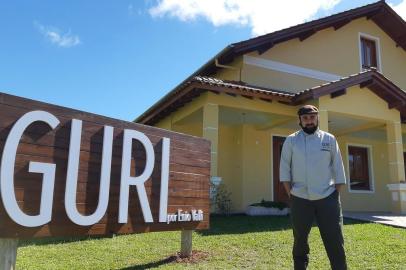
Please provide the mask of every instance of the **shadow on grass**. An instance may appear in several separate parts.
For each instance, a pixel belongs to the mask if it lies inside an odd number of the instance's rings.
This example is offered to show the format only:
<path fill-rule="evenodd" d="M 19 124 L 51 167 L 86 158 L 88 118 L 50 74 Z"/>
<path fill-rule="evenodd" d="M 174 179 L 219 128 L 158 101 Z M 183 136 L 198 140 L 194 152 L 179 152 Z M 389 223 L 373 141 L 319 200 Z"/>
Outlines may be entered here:
<path fill-rule="evenodd" d="M 289 230 L 291 229 L 291 225 L 289 216 L 247 216 L 243 214 L 239 215 L 228 215 L 230 216 L 212 215 L 210 218 L 210 229 L 196 232 L 202 236 L 229 234 L 239 234 L 255 232 L 261 232 L 274 231 Z M 40 246 L 40 245 L 59 244 L 84 241 L 97 239 L 112 238 L 112 236 L 82 236 L 80 237 L 76 237 L 60 238 L 52 237 L 32 239 L 23 239 L 19 241 L 19 247 L 22 247 L 35 245 Z M 344 218 L 344 226 L 368 223 L 370 222 Z M 168 258 L 158 262 L 168 261 Z M 312 226 L 316 226 L 315 222 Z M 129 268 L 132 269 L 139 269 L 137 268 Z"/>
<path fill-rule="evenodd" d="M 210 229 L 196 232 L 202 236 L 228 234 L 240 234 L 256 232 L 291 230 L 291 225 L 289 216 L 258 216 L 254 217 L 241 214 L 242 215 L 231 215 L 227 216 L 211 215 L 210 220 Z M 166 264 L 172 263 L 177 260 L 175 255 L 167 258 L 157 261 L 140 265 L 136 265 L 119 269 L 120 270 L 145 269 L 156 268 Z M 344 225 L 347 226 L 358 224 L 368 223 L 368 222 L 350 219 L 344 219 Z M 315 222 L 312 227 L 316 226 Z"/>
<path fill-rule="evenodd" d="M 257 232 L 263 232 L 276 231 L 289 230 L 292 228 L 289 216 L 247 216 L 242 214 L 240 215 L 230 215 L 228 216 L 212 215 L 210 221 L 210 229 L 206 230 L 198 231 L 197 233 L 203 236 L 213 235 L 230 234 L 239 234 Z M 367 223 L 369 222 L 350 219 L 344 219 L 344 226 Z M 313 227 L 317 226 L 316 222 L 314 222 Z"/>
<path fill-rule="evenodd" d="M 227 216 L 213 215 L 210 218 L 210 229 L 196 232 L 203 236 L 211 235 L 232 234 L 240 234 L 254 232 L 276 231 L 287 230 L 291 229 L 290 220 L 288 216 L 247 216 L 242 214 L 240 215 L 231 215 Z"/>
<path fill-rule="evenodd" d="M 353 225 L 362 224 L 366 224 L 373 223 L 373 222 L 361 220 L 350 218 L 344 218 L 344 226 Z"/>
<path fill-rule="evenodd" d="M 171 263 L 175 261 L 176 261 L 176 256 L 171 256 L 165 259 L 153 262 L 140 265 L 132 266 L 124 268 L 118 269 L 119 270 L 138 270 L 155 268 L 163 265 Z"/>

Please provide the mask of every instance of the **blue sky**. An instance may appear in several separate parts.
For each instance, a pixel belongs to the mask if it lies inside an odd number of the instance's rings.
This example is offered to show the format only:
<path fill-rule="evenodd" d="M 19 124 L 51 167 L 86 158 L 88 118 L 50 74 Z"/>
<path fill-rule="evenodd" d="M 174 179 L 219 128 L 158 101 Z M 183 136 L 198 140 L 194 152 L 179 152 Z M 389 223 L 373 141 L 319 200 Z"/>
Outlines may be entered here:
<path fill-rule="evenodd" d="M 376 1 L 324 0 L 287 0 L 283 1 L 255 0 L 200 0 L 124 1 L 103 0 L 95 1 L 16 1 L 0 1 L 0 91 L 15 95 L 125 120 L 132 121 L 227 45 L 231 43 L 247 39 L 257 35 L 337 12 L 364 5 Z M 406 14 L 406 0 L 386 1 L 393 5 L 401 15 Z M 301 12 L 296 14 L 288 5 L 293 5 Z M 269 14 L 263 11 L 269 9 Z"/>

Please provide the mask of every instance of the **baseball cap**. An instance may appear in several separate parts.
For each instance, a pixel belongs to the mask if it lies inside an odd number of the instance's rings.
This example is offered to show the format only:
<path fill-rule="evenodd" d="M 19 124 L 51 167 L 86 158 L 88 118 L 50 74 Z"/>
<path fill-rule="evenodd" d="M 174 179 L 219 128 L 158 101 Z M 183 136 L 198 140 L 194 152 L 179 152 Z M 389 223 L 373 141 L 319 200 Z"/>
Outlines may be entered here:
<path fill-rule="evenodd" d="M 317 107 L 316 107 L 312 105 L 305 105 L 301 107 L 300 107 L 297 113 L 298 113 L 299 116 L 306 114 L 318 114 L 319 111 L 318 111 Z"/>

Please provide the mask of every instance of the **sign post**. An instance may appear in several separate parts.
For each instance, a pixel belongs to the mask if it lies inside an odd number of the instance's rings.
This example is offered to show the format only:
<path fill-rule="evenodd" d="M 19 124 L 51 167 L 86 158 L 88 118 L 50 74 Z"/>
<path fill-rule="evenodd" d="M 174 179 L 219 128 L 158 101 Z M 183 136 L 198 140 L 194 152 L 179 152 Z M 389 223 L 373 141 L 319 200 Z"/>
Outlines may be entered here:
<path fill-rule="evenodd" d="M 8 239 L 2 238 L 4 239 L 0 239 L 0 269 L 13 270 L 15 269 L 16 261 L 17 250 L 18 240 L 16 239 Z"/>
<path fill-rule="evenodd" d="M 182 230 L 181 235 L 181 248 L 180 257 L 189 257 L 192 253 L 192 235 L 193 231 L 191 230 Z"/>
<path fill-rule="evenodd" d="M 0 178 L 0 243 L 1 265 L 8 265 L 4 269 L 14 269 L 18 238 L 57 237 L 65 237 L 89 235 L 108 235 L 175 230 L 182 230 L 181 253 L 187 256 L 191 254 L 191 238 L 193 230 L 207 229 L 209 225 L 209 210 L 210 144 L 208 140 L 156 128 L 109 118 L 0 93 L 0 151 L 1 157 Z"/>

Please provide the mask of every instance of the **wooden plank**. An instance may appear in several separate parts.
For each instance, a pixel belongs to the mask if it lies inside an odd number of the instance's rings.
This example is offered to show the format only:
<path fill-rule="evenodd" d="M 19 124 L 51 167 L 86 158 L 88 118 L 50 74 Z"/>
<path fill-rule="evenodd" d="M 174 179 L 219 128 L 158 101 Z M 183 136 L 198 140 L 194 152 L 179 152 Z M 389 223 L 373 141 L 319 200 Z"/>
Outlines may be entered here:
<path fill-rule="evenodd" d="M 121 131 L 116 131 L 115 135 L 119 133 L 124 129 L 134 129 L 144 133 L 152 140 L 170 136 L 174 141 L 178 141 L 190 146 L 199 145 L 209 146 L 211 142 L 202 138 L 200 143 L 197 142 L 199 138 L 192 136 L 170 131 L 163 129 L 147 126 L 131 122 L 124 121 L 84 112 L 73 110 L 66 108 L 39 102 L 31 101 L 35 103 L 36 110 L 44 110 L 55 115 L 61 123 L 60 126 L 70 129 L 70 123 L 72 119 L 83 120 L 83 126 L 87 126 L 86 128 L 93 132 L 97 132 L 101 130 L 104 125 L 114 126 L 118 127 Z M 1 93 L 0 94 L 0 112 L 2 116 L 4 113 L 4 121 L 2 117 L 1 127 L 9 127 L 19 118 L 27 112 L 33 111 L 32 105 L 31 105 L 24 99 L 15 97 Z M 16 102 L 21 101 L 21 104 L 5 104 L 4 99 Z M 49 131 L 45 124 L 42 128 L 40 126 L 40 131 L 45 128 Z M 6 99 L 5 96 L 9 96 Z"/>
<path fill-rule="evenodd" d="M 114 119 L 0 93 L 0 152 L 2 153 L 11 130 L 18 119 L 29 111 L 43 110 L 56 116 L 60 123 L 53 131 L 43 123 L 35 122 L 28 127 L 19 141 L 14 167 L 14 189 L 18 206 L 27 215 L 39 215 L 43 179 L 43 174 L 27 172 L 30 161 L 56 164 L 52 214 L 52 220 L 47 224 L 31 228 L 16 224 L 9 216 L 0 199 L 0 237 L 33 237 L 95 235 L 107 235 L 121 233 L 133 233 L 154 231 L 191 229 L 208 229 L 210 204 L 209 199 L 210 158 L 211 159 L 209 140 L 160 129 Z M 118 224 L 118 216 L 124 129 L 136 130 L 145 134 L 150 140 L 155 153 L 154 166 L 151 176 L 144 184 L 154 223 L 145 223 L 140 204 L 137 191 L 135 186 L 129 186 L 128 220 L 126 224 Z M 72 119 L 83 120 L 81 139 L 76 196 L 76 206 L 79 212 L 86 216 L 92 214 L 98 206 L 103 145 L 103 132 L 105 124 L 114 128 L 108 206 L 105 214 L 99 222 L 90 226 L 80 226 L 73 223 L 68 217 L 64 206 L 71 127 Z M 203 210 L 205 220 L 199 221 L 164 223 L 158 222 L 161 186 L 162 140 L 165 137 L 170 139 L 168 195 L 168 213 L 175 214 L 180 209 L 189 213 L 193 210 Z M 139 175 L 145 170 L 146 156 L 144 147 L 138 141 L 133 140 L 130 173 L 133 177 Z"/>
<path fill-rule="evenodd" d="M 1 228 L 0 237 L 13 234 L 15 238 L 23 239 L 28 238 L 46 237 L 54 235 L 68 235 L 72 236 L 95 235 L 107 235 L 119 234 L 142 233 L 156 231 L 169 231 L 186 229 L 193 230 L 203 230 L 209 228 L 209 222 L 179 222 L 167 224 L 161 224 L 155 228 L 146 225 L 138 226 L 130 222 L 122 225 L 114 223 L 106 224 L 99 224 L 99 223 L 89 227 L 75 226 L 58 226 L 46 225 L 39 228 L 20 228 L 18 230 L 8 227 Z"/>

